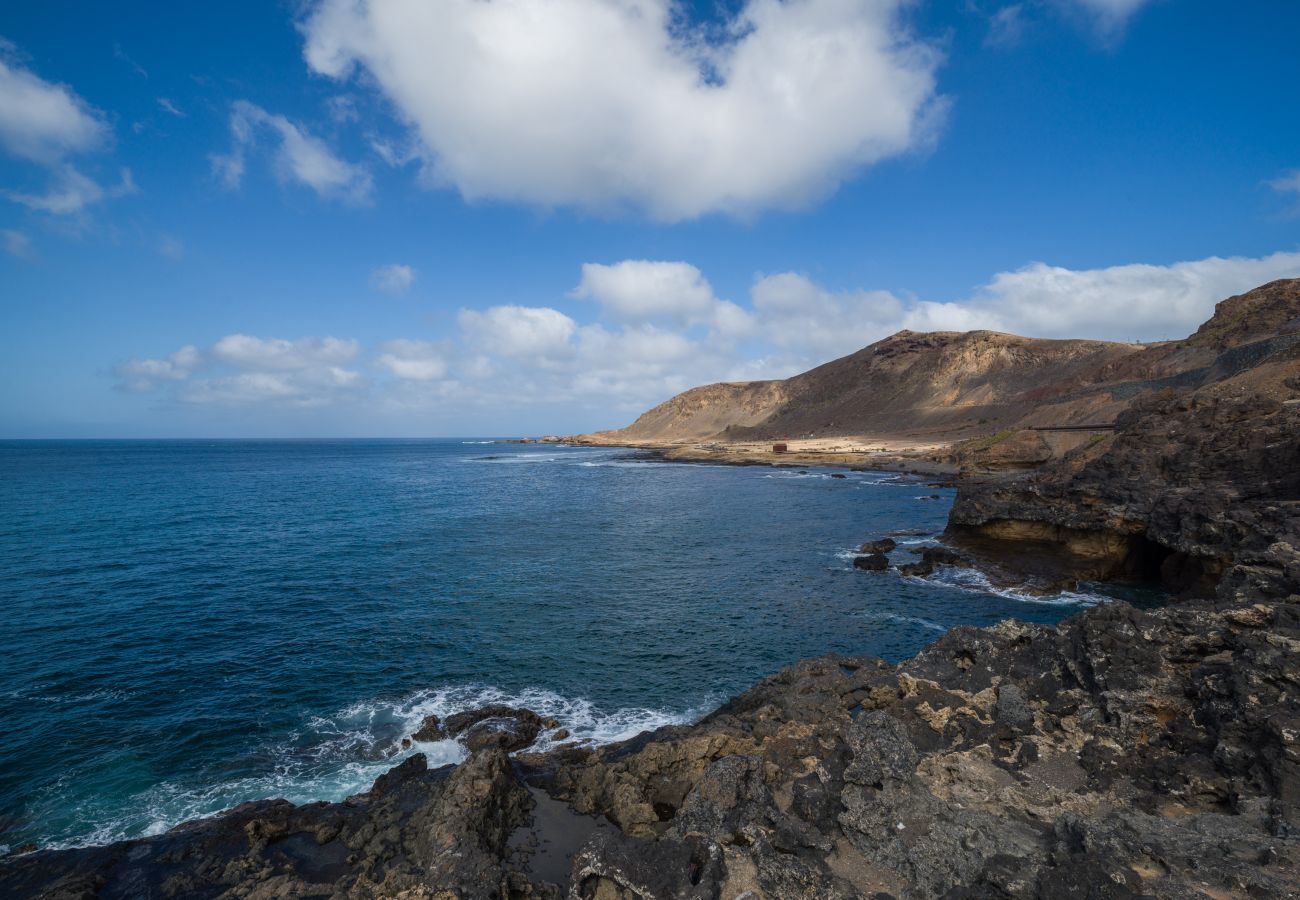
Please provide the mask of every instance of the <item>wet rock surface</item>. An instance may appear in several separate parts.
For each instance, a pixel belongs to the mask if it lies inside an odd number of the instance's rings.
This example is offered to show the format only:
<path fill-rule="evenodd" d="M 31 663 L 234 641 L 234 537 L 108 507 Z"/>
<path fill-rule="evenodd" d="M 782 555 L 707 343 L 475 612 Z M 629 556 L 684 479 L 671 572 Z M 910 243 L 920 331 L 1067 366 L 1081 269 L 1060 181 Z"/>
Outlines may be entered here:
<path fill-rule="evenodd" d="M 889 558 L 883 553 L 878 552 L 867 555 L 861 555 L 854 558 L 853 562 L 853 566 L 858 569 L 870 571 L 883 571 L 889 568 Z"/>

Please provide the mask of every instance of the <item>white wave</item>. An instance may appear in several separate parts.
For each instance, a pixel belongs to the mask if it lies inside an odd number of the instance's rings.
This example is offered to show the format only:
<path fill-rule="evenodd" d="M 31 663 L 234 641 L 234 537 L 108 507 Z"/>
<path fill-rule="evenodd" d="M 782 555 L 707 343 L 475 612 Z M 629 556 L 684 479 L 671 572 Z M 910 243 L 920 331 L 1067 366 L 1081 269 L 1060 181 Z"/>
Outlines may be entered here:
<path fill-rule="evenodd" d="M 870 621 L 886 621 L 917 625 L 932 630 L 945 633 L 950 629 L 948 627 L 923 618 L 893 613 L 862 613 L 862 617 Z"/>
<path fill-rule="evenodd" d="M 460 442 L 463 445 L 491 445 L 497 442 L 493 440 L 465 440 Z"/>
<path fill-rule="evenodd" d="M 993 585 L 986 575 L 977 569 L 941 566 L 931 575 L 923 578 L 904 576 L 928 584 L 993 595 L 1020 602 L 1051 605 L 1092 606 L 1112 599 L 1104 595 L 1075 591 L 1063 591 L 1053 594 L 1039 595 L 1014 588 L 1000 587 Z"/>
<path fill-rule="evenodd" d="M 466 685 L 417 692 L 399 699 L 357 703 L 331 716 L 310 718 L 302 729 L 264 752 L 270 763 L 266 772 L 197 786 L 164 781 L 109 809 L 102 799 L 87 800 L 71 812 L 70 819 L 86 830 L 71 838 L 40 841 L 42 846 L 54 849 L 99 845 L 135 837 L 160 834 L 184 822 L 213 815 L 244 802 L 280 798 L 299 804 L 316 801 L 338 801 L 368 789 L 377 777 L 417 752 L 426 754 L 430 768 L 463 761 L 466 749 L 454 740 L 415 742 L 403 749 L 401 739 L 414 733 L 428 715 L 446 716 L 493 703 L 528 708 L 542 716 L 555 718 L 571 734 L 562 740 L 603 744 L 617 742 L 666 725 L 691 723 L 717 705 L 717 697 L 683 712 L 637 707 L 605 709 L 584 698 L 568 698 L 546 689 L 527 689 L 513 693 L 492 686 Z M 558 743 L 548 730 L 529 750 L 548 750 Z"/>

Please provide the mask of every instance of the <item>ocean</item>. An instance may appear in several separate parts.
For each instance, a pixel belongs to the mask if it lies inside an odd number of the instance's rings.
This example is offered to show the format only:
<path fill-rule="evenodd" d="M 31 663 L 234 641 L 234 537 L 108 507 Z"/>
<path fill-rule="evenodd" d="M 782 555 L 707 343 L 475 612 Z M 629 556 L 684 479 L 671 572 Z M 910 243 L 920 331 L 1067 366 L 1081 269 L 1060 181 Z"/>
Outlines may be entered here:
<path fill-rule="evenodd" d="M 973 573 L 953 573 L 946 583 L 855 571 L 852 551 L 862 540 L 904 530 L 896 557 L 942 530 L 953 492 L 888 473 L 665 463 L 628 450 L 511 444 L 468 440 L 0 441 L 0 845 L 80 846 L 153 833 L 250 799 L 334 800 L 356 792 L 411 752 L 426 752 L 433 766 L 461 758 L 454 742 L 399 746 L 423 717 L 494 702 L 516 703 L 557 718 L 576 738 L 611 742 L 666 723 L 691 721 L 756 680 L 799 658 L 833 652 L 905 658 L 957 624 L 986 625 L 1008 617 L 1051 623 L 1100 598 L 1090 592 L 1038 599 L 992 590 Z"/>

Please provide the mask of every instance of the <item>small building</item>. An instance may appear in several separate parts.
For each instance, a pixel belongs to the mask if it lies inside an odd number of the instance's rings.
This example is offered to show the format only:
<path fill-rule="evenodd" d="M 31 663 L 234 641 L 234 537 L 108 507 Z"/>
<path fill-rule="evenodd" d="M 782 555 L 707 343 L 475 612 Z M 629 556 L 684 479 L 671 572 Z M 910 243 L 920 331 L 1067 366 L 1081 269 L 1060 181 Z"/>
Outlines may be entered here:
<path fill-rule="evenodd" d="M 782 442 L 772 444 L 772 453 L 784 453 L 788 451 L 787 443 Z"/>

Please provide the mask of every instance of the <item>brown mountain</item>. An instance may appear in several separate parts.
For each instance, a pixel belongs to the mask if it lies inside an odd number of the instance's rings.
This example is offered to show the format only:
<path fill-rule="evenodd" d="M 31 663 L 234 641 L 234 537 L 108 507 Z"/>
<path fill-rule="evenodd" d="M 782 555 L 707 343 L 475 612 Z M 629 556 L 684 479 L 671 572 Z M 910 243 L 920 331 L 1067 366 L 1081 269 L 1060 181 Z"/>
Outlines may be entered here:
<path fill-rule="evenodd" d="M 706 441 L 756 441 L 851 436 L 951 442 L 1015 427 L 1110 423 L 1140 395 L 1166 388 L 1189 388 L 1235 375 L 1255 360 L 1293 342 L 1300 315 L 1300 279 L 1275 282 L 1220 303 L 1213 318 L 1187 339 L 1146 345 L 1086 340 L 1044 340 L 986 331 L 918 333 L 903 331 L 844 357 L 784 380 L 706 385 L 684 392 L 651 409 L 626 428 L 582 436 L 585 442 L 619 444 L 668 444 Z"/>

